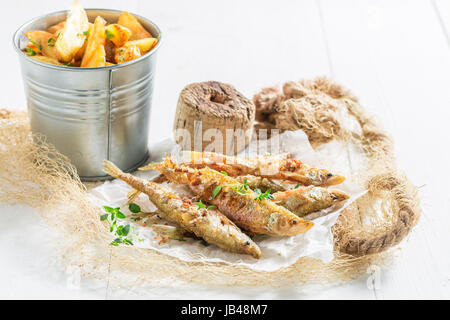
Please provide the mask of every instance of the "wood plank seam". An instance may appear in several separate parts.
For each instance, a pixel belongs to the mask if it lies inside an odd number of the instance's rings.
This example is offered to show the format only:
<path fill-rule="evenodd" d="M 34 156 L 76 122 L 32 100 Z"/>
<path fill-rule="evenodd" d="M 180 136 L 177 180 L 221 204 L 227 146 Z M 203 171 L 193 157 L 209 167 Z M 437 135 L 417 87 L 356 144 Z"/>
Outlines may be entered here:
<path fill-rule="evenodd" d="M 441 29 L 446 39 L 448 45 L 450 46 L 450 36 L 445 25 L 442 15 L 438 6 L 436 2 L 436 0 L 431 0 L 431 5 L 432 3 L 433 10 L 435 13 L 439 22 Z"/>
<path fill-rule="evenodd" d="M 321 28 L 322 34 L 323 39 L 325 44 L 327 60 L 328 60 L 329 72 L 332 79 L 334 76 L 333 62 L 331 56 L 331 52 L 326 29 L 324 16 L 322 7 L 321 0 L 316 0 L 315 2 L 317 6 L 318 10 Z M 353 173 L 354 170 L 352 164 L 349 147 L 346 145 L 347 153 L 347 159 L 349 164 L 350 170 Z M 371 290 L 375 299 L 378 300 L 376 289 L 376 286 L 374 285 Z M 359 206 L 357 206 L 357 211 L 359 215 L 361 221 L 362 221 L 362 217 Z M 366 288 L 369 290 L 371 288 Z"/>

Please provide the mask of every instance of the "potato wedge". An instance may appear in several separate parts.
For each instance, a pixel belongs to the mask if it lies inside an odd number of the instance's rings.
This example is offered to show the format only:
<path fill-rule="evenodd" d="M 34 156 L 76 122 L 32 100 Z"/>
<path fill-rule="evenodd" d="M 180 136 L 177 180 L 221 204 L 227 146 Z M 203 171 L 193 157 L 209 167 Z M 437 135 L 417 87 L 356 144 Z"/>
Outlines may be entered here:
<path fill-rule="evenodd" d="M 98 16 L 97 17 L 94 24 L 93 31 L 89 36 L 85 52 L 81 63 L 81 67 L 98 67 L 105 66 L 106 62 L 105 43 L 106 40 L 105 35 L 105 29 L 106 21 L 102 17 Z"/>
<path fill-rule="evenodd" d="M 158 42 L 156 38 L 146 38 L 144 39 L 136 40 L 132 41 L 128 41 L 124 46 L 127 47 L 133 45 L 137 46 L 140 50 L 141 54 L 142 55 L 150 51 L 157 43 Z"/>
<path fill-rule="evenodd" d="M 77 0 L 75 0 L 70 8 L 64 28 L 60 33 L 55 45 L 59 60 L 63 62 L 70 62 L 83 45 L 86 38 L 86 33 L 90 27 L 86 13 Z"/>
<path fill-rule="evenodd" d="M 97 46 L 93 48 L 92 49 L 92 50 L 87 51 L 81 63 L 80 67 L 84 68 L 91 67 L 101 67 L 106 65 L 105 52 L 104 47 L 102 46 Z"/>
<path fill-rule="evenodd" d="M 67 21 L 63 21 L 59 23 L 52 26 L 47 29 L 47 32 L 51 33 L 57 36 L 58 36 L 60 32 L 64 29 L 66 22 Z"/>
<path fill-rule="evenodd" d="M 75 60 L 77 61 L 82 60 L 83 57 L 87 46 L 89 35 L 93 33 L 94 28 L 94 24 L 90 23 L 89 24 L 89 29 L 86 33 L 86 38 L 83 45 L 77 52 L 74 57 Z"/>
<path fill-rule="evenodd" d="M 136 18 L 126 11 L 124 11 L 119 17 L 118 24 L 124 27 L 129 29 L 132 33 L 129 39 L 130 41 L 135 40 L 137 40 L 145 38 L 151 38 L 152 36 L 138 21 Z"/>
<path fill-rule="evenodd" d="M 25 32 L 25 36 L 29 39 L 32 44 L 38 47 L 39 51 L 35 53 L 41 52 L 44 55 L 53 59 L 57 59 L 57 54 L 55 46 L 56 41 L 57 41 L 56 37 L 52 34 L 45 31 L 36 30 L 34 31 L 29 31 Z"/>
<path fill-rule="evenodd" d="M 129 29 L 118 24 L 112 24 L 107 26 L 105 30 L 106 34 L 106 39 L 111 41 L 112 42 L 113 42 L 116 47 L 120 47 L 124 45 L 129 39 L 131 35 L 131 31 Z"/>
<path fill-rule="evenodd" d="M 40 51 L 41 46 L 38 45 L 31 42 L 30 42 L 28 43 L 27 43 L 25 51 L 27 54 L 28 55 L 32 56 L 36 54 L 41 54 L 41 49 Z"/>
<path fill-rule="evenodd" d="M 115 58 L 116 63 L 119 64 L 139 58 L 141 55 L 140 49 L 134 44 L 125 47 L 121 47 L 116 49 Z"/>
<path fill-rule="evenodd" d="M 59 65 L 61 66 L 64 65 L 57 60 L 46 56 L 39 55 L 30 56 L 32 57 L 32 58 L 42 62 L 54 65 Z"/>

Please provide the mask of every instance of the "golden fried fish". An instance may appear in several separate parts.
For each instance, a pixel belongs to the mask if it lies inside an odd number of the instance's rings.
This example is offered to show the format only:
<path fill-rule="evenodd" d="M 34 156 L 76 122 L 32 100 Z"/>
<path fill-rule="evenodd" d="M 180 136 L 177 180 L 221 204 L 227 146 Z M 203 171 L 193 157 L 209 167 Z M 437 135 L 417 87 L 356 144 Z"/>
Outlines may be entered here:
<path fill-rule="evenodd" d="M 314 212 L 328 208 L 337 203 L 345 200 L 349 198 L 347 194 L 338 190 L 331 190 L 321 187 L 309 186 L 307 187 L 299 187 L 299 188 L 273 194 L 274 201 L 301 217 Z"/>
<path fill-rule="evenodd" d="M 274 179 L 291 180 L 305 185 L 326 186 L 334 185 L 342 183 L 346 178 L 332 173 L 327 170 L 312 167 L 298 160 L 292 159 L 290 154 L 273 155 L 269 154 L 261 155 L 254 158 L 243 158 L 228 156 L 210 152 L 204 152 L 186 151 L 182 154 L 184 162 L 183 164 L 192 167 L 199 168 L 208 167 L 218 171 L 224 171 L 231 176 L 251 175 Z"/>
<path fill-rule="evenodd" d="M 188 185 L 192 191 L 204 201 L 212 203 L 225 215 L 239 226 L 256 234 L 281 235 L 289 236 L 306 232 L 313 226 L 312 222 L 303 220 L 285 208 L 277 205 L 272 201 L 265 199 L 258 199 L 258 194 L 253 191 L 233 178 L 206 167 L 201 169 L 196 169 L 184 166 L 179 166 L 167 157 L 162 163 L 150 164 L 140 170 L 156 170 L 165 175 L 171 182 Z"/>
<path fill-rule="evenodd" d="M 202 238 L 206 241 L 228 251 L 238 253 L 251 255 L 256 258 L 260 258 L 261 252 L 258 246 L 232 222 L 225 216 L 216 209 L 201 208 L 188 199 L 169 191 L 162 186 L 154 182 L 136 177 L 132 175 L 123 172 L 113 164 L 105 160 L 104 162 L 104 171 L 114 177 L 122 180 L 134 188 L 146 194 L 156 207 L 165 214 L 166 218 L 178 224 L 187 230 L 192 232 L 197 236 Z"/>

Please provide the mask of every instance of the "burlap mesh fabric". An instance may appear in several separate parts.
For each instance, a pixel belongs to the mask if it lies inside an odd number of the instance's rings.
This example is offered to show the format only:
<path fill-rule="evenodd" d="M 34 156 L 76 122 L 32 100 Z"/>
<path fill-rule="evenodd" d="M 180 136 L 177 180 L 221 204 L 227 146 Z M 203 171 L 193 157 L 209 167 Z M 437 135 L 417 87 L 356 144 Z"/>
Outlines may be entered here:
<path fill-rule="evenodd" d="M 79 179 L 75 170 L 66 157 L 60 154 L 40 136 L 31 134 L 26 113 L 0 110 L 0 201 L 9 204 L 24 204 L 34 208 L 45 221 L 59 233 L 58 254 L 62 265 L 78 268 L 83 276 L 108 280 L 110 286 L 129 287 L 139 285 L 155 285 L 170 282 L 223 285 L 258 286 L 275 286 L 344 281 L 360 277 L 372 263 L 381 264 L 389 257 L 389 249 L 398 244 L 411 230 L 418 220 L 420 212 L 417 190 L 396 166 L 393 151 L 393 142 L 383 129 L 359 104 L 357 99 L 339 85 L 325 78 L 286 83 L 281 91 L 276 88 L 264 89 L 254 97 L 260 125 L 268 127 L 279 126 L 286 130 L 303 129 L 315 147 L 334 139 L 354 142 L 363 151 L 367 161 L 367 168 L 362 172 L 355 173 L 370 191 L 344 211 L 333 228 L 335 243 L 335 258 L 329 265 L 311 258 L 301 258 L 294 265 L 272 272 L 255 271 L 246 267 L 215 263 L 199 263 L 185 262 L 153 251 L 131 247 L 112 247 L 108 244 L 112 239 L 107 227 L 99 219 L 102 210 L 89 201 L 86 187 Z M 352 117 L 359 126 L 358 130 L 350 130 L 341 124 L 343 117 Z"/>

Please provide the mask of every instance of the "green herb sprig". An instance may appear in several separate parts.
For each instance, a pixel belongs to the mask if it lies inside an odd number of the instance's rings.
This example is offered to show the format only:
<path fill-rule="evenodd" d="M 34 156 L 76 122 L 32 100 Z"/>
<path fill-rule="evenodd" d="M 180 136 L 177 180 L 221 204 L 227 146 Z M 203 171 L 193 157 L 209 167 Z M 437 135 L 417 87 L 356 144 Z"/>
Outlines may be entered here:
<path fill-rule="evenodd" d="M 110 226 L 110 232 L 117 236 L 110 244 L 114 246 L 118 246 L 120 244 L 130 245 L 134 245 L 132 237 L 126 237 L 129 235 L 131 228 L 130 224 L 125 225 L 118 225 L 118 220 L 124 219 L 127 217 L 121 212 L 119 207 L 115 208 L 104 206 L 103 208 L 107 214 L 103 214 L 100 218 L 101 221 L 107 221 Z"/>
<path fill-rule="evenodd" d="M 105 35 L 107 40 L 114 38 L 114 34 L 108 30 L 105 30 Z"/>
<path fill-rule="evenodd" d="M 25 50 L 27 50 L 27 54 L 30 56 L 35 56 L 36 54 L 36 52 L 30 48 L 29 47 Z"/>
<path fill-rule="evenodd" d="M 233 184 L 235 185 L 222 184 L 217 186 L 213 189 L 211 199 L 213 200 L 219 194 L 223 187 L 227 186 L 231 187 L 234 190 L 239 194 L 242 195 L 246 195 L 248 192 L 249 187 L 246 179 L 245 178 L 244 183 Z"/>
<path fill-rule="evenodd" d="M 213 201 L 220 192 L 224 185 L 219 185 L 215 187 L 212 192 L 211 198 Z"/>
<path fill-rule="evenodd" d="M 260 201 L 265 199 L 269 200 L 273 200 L 274 198 L 272 194 L 270 193 L 271 191 L 271 189 L 266 190 L 266 192 L 262 193 L 263 192 L 259 189 L 255 189 L 254 191 L 257 195 L 257 197 L 253 200 L 257 200 Z"/>
<path fill-rule="evenodd" d="M 131 212 L 136 214 L 141 212 L 141 210 L 140 206 L 134 203 L 130 203 L 128 207 Z"/>
<path fill-rule="evenodd" d="M 38 38 L 37 42 L 33 40 L 30 39 L 30 42 L 35 45 L 38 46 L 39 50 L 42 51 L 42 49 L 41 40 L 39 39 Z"/>
<path fill-rule="evenodd" d="M 202 209 L 212 210 L 216 208 L 216 206 L 211 205 L 207 207 L 206 206 L 204 203 L 202 203 L 201 199 L 200 201 L 195 203 L 195 206 L 196 204 L 199 210 Z"/>
<path fill-rule="evenodd" d="M 134 203 L 130 203 L 128 207 L 131 213 L 132 212 L 133 214 L 137 214 L 141 212 L 141 210 L 140 206 Z M 142 218 L 138 217 L 131 217 L 130 219 L 135 222 L 139 221 Z"/>
<path fill-rule="evenodd" d="M 239 183 L 230 187 L 233 189 L 239 194 L 243 195 L 247 194 L 249 187 L 247 182 L 247 178 L 246 180 L 245 178 L 244 183 Z"/>
<path fill-rule="evenodd" d="M 51 37 L 52 38 L 49 38 L 47 42 L 49 47 L 54 47 L 56 42 L 55 38 Z"/>

